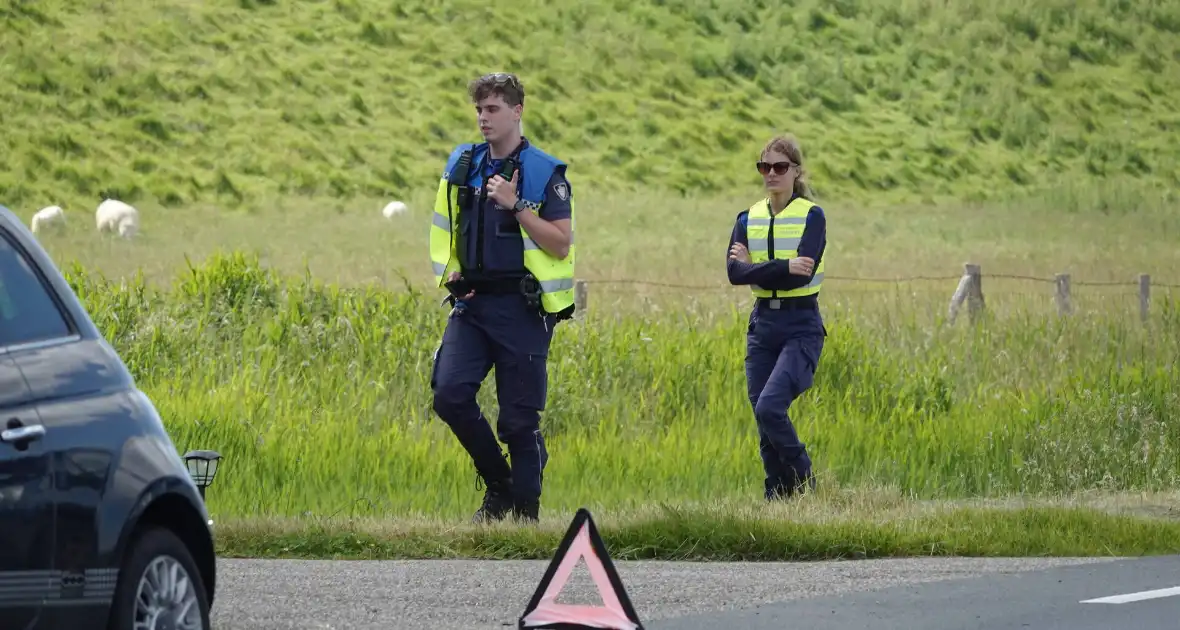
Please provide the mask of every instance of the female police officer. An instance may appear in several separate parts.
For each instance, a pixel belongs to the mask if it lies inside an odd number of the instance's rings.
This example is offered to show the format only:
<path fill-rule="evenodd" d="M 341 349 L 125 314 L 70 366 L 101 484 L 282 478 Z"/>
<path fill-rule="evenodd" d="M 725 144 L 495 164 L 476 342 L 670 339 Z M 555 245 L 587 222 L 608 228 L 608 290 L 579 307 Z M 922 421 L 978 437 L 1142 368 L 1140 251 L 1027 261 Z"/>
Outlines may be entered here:
<path fill-rule="evenodd" d="M 817 304 L 824 271 L 823 255 L 826 243 L 826 220 L 822 209 L 810 201 L 800 147 L 792 136 L 778 136 L 766 143 L 757 166 L 769 195 L 738 214 L 731 238 L 727 267 L 730 284 L 751 286 L 755 299 L 747 331 L 746 373 L 749 395 L 759 432 L 761 455 L 765 472 L 765 499 L 786 498 L 815 484 L 811 460 L 787 413 L 790 404 L 811 386 L 827 333 Z"/>

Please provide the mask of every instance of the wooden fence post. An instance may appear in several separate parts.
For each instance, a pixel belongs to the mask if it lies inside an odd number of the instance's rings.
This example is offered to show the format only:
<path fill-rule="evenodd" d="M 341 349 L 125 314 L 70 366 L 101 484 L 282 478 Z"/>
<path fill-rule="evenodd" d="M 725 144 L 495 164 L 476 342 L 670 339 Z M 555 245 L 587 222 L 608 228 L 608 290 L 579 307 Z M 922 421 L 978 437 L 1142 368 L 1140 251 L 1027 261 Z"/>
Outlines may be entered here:
<path fill-rule="evenodd" d="M 982 277 L 980 265 L 965 262 L 965 271 L 950 301 L 948 308 L 948 317 L 949 323 L 953 324 L 957 317 L 958 312 L 963 302 L 967 301 L 969 318 L 971 322 L 977 321 L 984 308 L 984 297 L 982 291 Z"/>
<path fill-rule="evenodd" d="M 1139 279 L 1139 302 L 1141 322 L 1146 324 L 1148 319 L 1150 296 L 1150 274 L 1140 274 Z"/>
<path fill-rule="evenodd" d="M 952 324 L 956 321 L 959 310 L 966 297 L 968 286 L 971 280 L 969 276 L 965 274 L 960 279 L 959 283 L 955 291 L 950 300 L 947 313 L 948 323 Z"/>
<path fill-rule="evenodd" d="M 969 320 L 973 323 L 977 321 L 982 314 L 985 307 L 985 302 L 982 287 L 982 279 L 981 266 L 977 264 L 965 263 L 965 270 L 966 274 L 971 280 L 968 286 L 967 299 Z"/>
<path fill-rule="evenodd" d="M 574 290 L 575 308 L 575 317 L 584 317 L 588 299 L 588 284 L 586 280 L 575 280 Z"/>
<path fill-rule="evenodd" d="M 1056 290 L 1055 298 L 1059 314 L 1064 315 L 1070 315 L 1073 311 L 1071 298 L 1070 275 L 1066 273 L 1056 274 L 1055 280 Z"/>

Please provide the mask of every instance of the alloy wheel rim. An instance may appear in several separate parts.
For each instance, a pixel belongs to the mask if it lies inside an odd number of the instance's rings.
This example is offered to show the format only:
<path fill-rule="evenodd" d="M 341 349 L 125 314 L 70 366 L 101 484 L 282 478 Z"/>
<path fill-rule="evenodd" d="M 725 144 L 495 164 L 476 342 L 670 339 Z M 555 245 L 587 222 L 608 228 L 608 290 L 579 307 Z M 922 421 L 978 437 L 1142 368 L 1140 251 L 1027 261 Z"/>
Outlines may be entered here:
<path fill-rule="evenodd" d="M 180 562 L 169 556 L 158 556 L 146 567 L 139 581 L 136 596 L 133 629 L 138 630 L 203 630 L 196 592 L 190 576 Z"/>

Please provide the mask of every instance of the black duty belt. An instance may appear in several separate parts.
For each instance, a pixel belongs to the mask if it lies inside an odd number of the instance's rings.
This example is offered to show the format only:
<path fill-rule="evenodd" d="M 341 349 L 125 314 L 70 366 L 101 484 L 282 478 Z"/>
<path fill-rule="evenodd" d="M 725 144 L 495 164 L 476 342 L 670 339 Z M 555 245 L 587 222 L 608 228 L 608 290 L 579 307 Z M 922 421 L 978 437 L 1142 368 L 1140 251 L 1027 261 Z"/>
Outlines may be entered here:
<path fill-rule="evenodd" d="M 494 294 L 521 294 L 521 278 L 493 278 L 491 279 L 474 279 L 466 281 L 468 285 L 477 294 L 493 295 Z"/>
<path fill-rule="evenodd" d="M 813 296 L 790 298 L 757 298 L 758 305 L 771 310 L 813 310 L 818 309 L 818 302 Z"/>

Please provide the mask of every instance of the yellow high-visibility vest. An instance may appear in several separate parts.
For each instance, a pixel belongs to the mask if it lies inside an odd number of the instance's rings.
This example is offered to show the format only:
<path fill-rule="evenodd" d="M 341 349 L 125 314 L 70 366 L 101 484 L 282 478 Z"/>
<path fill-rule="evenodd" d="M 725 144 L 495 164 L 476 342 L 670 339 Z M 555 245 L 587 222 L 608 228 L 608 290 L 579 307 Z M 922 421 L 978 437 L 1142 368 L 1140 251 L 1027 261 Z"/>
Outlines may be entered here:
<path fill-rule="evenodd" d="M 464 185 L 474 188 L 483 186 L 480 166 L 488 153 L 488 143 L 474 144 L 466 143 L 457 146 L 449 158 L 437 190 L 429 239 L 431 261 L 437 287 L 442 287 L 451 272 L 460 270 L 456 244 L 456 234 L 460 213 L 465 210 L 458 202 L 458 187 Z M 567 257 L 559 259 L 549 254 L 530 238 L 522 224 L 520 227 L 524 266 L 541 283 L 541 306 L 545 312 L 565 317 L 573 313 L 574 305 L 574 203 L 571 191 L 566 187 L 559 194 L 569 195 L 571 210 L 571 240 Z M 519 195 L 530 207 L 526 210 L 537 214 L 543 201 L 547 185 L 554 171 L 566 167 L 565 163 L 530 145 L 519 153 L 521 183 Z M 466 182 L 451 182 L 451 175 L 464 151 L 470 151 L 470 170 Z"/>
<path fill-rule="evenodd" d="M 805 198 L 797 197 L 777 215 L 771 216 L 769 199 L 764 199 L 751 206 L 748 210 L 746 230 L 749 251 L 752 262 L 759 263 L 774 259 L 790 259 L 798 256 L 797 250 L 806 222 L 808 212 L 815 204 Z M 773 291 L 751 284 L 753 295 L 762 298 L 790 298 L 818 294 L 822 286 L 827 252 L 825 248 L 825 255 L 815 267 L 813 279 L 805 286 L 788 291 Z M 773 253 L 770 248 L 773 242 Z"/>

